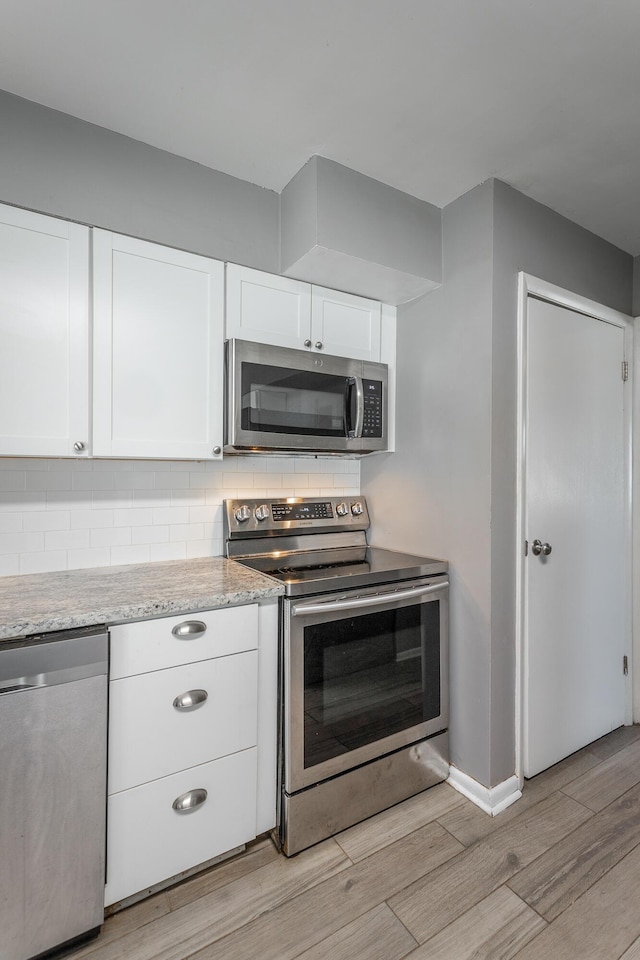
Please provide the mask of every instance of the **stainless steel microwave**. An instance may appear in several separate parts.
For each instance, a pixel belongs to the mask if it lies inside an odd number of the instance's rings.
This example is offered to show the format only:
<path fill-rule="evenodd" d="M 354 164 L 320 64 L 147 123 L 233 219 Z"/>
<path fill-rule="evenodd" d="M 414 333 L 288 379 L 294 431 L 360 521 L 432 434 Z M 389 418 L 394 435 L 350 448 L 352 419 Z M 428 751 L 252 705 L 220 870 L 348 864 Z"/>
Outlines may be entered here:
<path fill-rule="evenodd" d="M 238 340 L 226 342 L 226 383 L 225 452 L 277 452 L 358 455 L 387 449 L 387 365 Z"/>

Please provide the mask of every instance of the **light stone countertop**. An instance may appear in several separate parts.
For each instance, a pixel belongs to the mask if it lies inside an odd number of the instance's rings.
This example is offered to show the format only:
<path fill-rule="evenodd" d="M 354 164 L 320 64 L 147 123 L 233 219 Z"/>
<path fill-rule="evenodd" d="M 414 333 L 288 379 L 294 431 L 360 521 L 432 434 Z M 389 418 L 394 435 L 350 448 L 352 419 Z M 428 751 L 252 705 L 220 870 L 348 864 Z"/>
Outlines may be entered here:
<path fill-rule="evenodd" d="M 0 641 L 39 633 L 201 611 L 223 606 L 248 603 L 279 596 L 284 592 L 282 585 L 272 578 L 221 557 L 103 567 L 19 576 L 0 577 Z"/>

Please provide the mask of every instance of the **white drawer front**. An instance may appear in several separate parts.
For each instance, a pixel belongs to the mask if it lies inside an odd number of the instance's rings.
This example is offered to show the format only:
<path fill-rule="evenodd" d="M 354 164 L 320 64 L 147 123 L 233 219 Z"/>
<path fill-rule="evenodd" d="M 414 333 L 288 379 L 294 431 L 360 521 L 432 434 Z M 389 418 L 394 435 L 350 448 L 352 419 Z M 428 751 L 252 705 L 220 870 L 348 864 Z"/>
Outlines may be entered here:
<path fill-rule="evenodd" d="M 247 750 L 112 796 L 108 801 L 107 876 L 105 906 L 115 903 L 255 838 L 256 834 L 256 748 Z M 171 806 L 178 797 L 195 790 L 207 790 L 206 801 L 187 813 L 177 813 Z"/>
<path fill-rule="evenodd" d="M 114 626 L 110 627 L 111 647 L 110 676 L 112 680 L 253 649 L 257 648 L 258 626 L 258 604 L 221 608 L 217 610 Z"/>
<path fill-rule="evenodd" d="M 109 758 L 108 790 L 111 794 L 256 745 L 257 739 L 257 673 L 258 651 L 253 651 L 113 681 L 110 685 Z M 202 700 L 198 705 L 184 708 L 174 706 L 175 698 Z"/>

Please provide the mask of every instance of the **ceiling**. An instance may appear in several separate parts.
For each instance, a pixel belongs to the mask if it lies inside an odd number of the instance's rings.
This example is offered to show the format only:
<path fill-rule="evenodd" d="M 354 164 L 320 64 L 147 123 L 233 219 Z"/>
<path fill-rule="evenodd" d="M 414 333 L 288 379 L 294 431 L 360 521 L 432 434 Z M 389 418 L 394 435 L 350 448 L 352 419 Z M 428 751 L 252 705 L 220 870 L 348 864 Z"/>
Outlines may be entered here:
<path fill-rule="evenodd" d="M 640 253 L 640 6 L 636 0 L 231 0 L 0 0 L 0 88 L 278 192 L 313 154 L 322 155 L 441 207 L 484 180 L 496 176 L 635 255 Z"/>

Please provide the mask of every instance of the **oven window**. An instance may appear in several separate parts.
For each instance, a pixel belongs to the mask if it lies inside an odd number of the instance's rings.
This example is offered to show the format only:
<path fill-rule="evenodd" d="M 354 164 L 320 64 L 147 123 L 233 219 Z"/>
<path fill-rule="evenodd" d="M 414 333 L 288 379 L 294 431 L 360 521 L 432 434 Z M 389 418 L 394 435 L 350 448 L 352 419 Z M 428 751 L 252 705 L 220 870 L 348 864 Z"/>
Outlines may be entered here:
<path fill-rule="evenodd" d="M 345 377 L 306 371 L 298 371 L 266 365 L 243 362 L 241 367 L 242 391 L 241 424 L 244 430 L 284 434 L 345 437 L 345 402 L 346 382 Z"/>
<path fill-rule="evenodd" d="M 304 630 L 304 767 L 308 768 L 436 717 L 440 715 L 440 605 L 437 600 L 396 609 L 361 615 L 308 626 Z"/>

